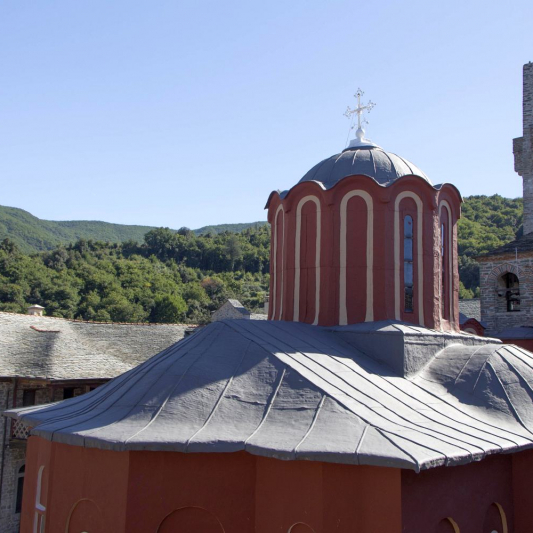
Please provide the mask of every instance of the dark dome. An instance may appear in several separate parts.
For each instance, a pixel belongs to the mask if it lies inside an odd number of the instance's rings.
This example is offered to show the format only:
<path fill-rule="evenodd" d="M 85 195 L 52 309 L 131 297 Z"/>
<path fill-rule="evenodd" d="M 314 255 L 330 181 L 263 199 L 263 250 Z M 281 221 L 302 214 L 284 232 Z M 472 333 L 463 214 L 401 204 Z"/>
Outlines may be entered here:
<path fill-rule="evenodd" d="M 431 183 L 428 177 L 416 166 L 396 154 L 386 152 L 381 148 L 375 145 L 349 148 L 340 153 L 326 159 L 316 165 L 298 182 L 315 181 L 322 183 L 326 189 L 330 189 L 337 183 L 344 178 L 351 175 L 365 175 L 372 178 L 385 187 L 405 175 L 416 175 Z"/>

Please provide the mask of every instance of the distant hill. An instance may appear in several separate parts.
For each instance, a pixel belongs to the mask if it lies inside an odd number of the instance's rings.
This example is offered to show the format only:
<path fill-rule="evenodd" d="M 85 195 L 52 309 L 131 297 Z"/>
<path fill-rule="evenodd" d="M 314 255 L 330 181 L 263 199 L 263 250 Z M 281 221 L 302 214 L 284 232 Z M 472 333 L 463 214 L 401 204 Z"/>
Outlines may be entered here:
<path fill-rule="evenodd" d="M 199 229 L 193 230 L 196 235 L 200 235 L 209 233 L 213 233 L 217 234 L 222 233 L 226 231 L 233 233 L 239 233 L 248 229 L 253 228 L 258 228 L 266 224 L 266 221 L 256 221 L 258 222 L 248 223 L 222 224 L 211 226 L 205 226 Z"/>
<path fill-rule="evenodd" d="M 72 243 L 81 238 L 109 242 L 124 242 L 130 240 L 142 242 L 145 234 L 155 228 L 148 226 L 128 225 L 116 224 L 98 221 L 51 221 L 39 219 L 28 212 L 18 208 L 0 206 L 0 241 L 7 237 L 16 243 L 23 252 L 27 253 L 54 249 L 57 245 Z M 267 223 L 265 222 L 253 222 L 255 223 L 225 224 L 204 227 L 193 231 L 198 235 L 210 232 L 219 234 L 225 231 L 240 232 L 251 227 L 256 227 Z"/>

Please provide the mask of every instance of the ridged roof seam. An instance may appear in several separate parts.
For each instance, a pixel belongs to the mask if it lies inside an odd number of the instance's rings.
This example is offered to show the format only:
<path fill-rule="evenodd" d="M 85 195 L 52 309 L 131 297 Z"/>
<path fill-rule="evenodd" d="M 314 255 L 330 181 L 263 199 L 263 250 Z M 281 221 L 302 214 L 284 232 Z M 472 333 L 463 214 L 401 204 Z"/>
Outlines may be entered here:
<path fill-rule="evenodd" d="M 433 423 L 440 424 L 473 439 L 481 440 L 491 445 L 501 449 L 500 445 L 487 438 L 482 438 L 467 432 L 468 431 L 458 429 L 455 425 L 450 425 L 432 418 L 424 412 L 417 411 L 412 407 L 407 404 L 397 396 L 393 396 L 390 392 L 385 390 L 376 383 L 373 383 L 370 379 L 354 370 L 351 366 L 344 362 L 342 356 L 328 355 L 347 368 L 382 392 L 400 403 L 410 410 L 417 413 L 422 417 Z M 390 381 L 381 376 L 377 376 L 380 380 L 384 382 L 412 400 L 421 403 L 421 401 L 399 388 Z M 457 424 L 457 420 L 430 407 L 435 413 Z M 482 448 L 477 445 L 456 437 L 450 437 L 460 442 L 480 448 Z M 311 346 L 324 351 L 323 348 L 318 348 L 307 339 L 300 339 L 308 342 Z M 474 428 L 463 422 L 459 423 L 470 430 Z M 476 429 L 478 432 L 491 435 L 487 430 Z M 426 426 L 418 425 L 421 427 L 434 431 Z M 337 339 L 343 344 L 346 343 L 341 339 Z M 354 347 L 359 352 L 361 351 Z M 413 424 L 416 423 L 409 421 Z M 401 416 L 396 413 L 397 416 Z M 364 367 L 361 363 L 363 369 Z"/>
<path fill-rule="evenodd" d="M 368 399 L 376 402 L 382 407 L 384 411 L 389 412 L 405 422 L 397 422 L 377 411 L 363 402 L 350 396 L 351 399 L 358 402 L 372 412 L 377 418 L 382 418 L 391 424 L 414 431 L 424 435 L 430 438 L 460 449 L 467 453 L 472 453 L 462 445 L 470 445 L 476 448 L 483 449 L 478 445 L 468 443 L 456 437 L 449 436 L 437 430 L 423 426 L 410 420 L 405 416 L 401 415 L 366 393 L 359 390 L 340 376 L 336 376 L 340 381 L 345 383 L 345 385 Z M 317 372 L 297 361 L 294 358 L 290 353 L 284 352 L 287 357 L 304 367 L 309 372 L 315 375 L 324 381 L 330 386 L 349 396 L 349 395 Z M 346 408 L 355 415 L 363 419 L 360 414 L 356 413 L 349 407 L 345 405 Z M 331 371 L 319 363 L 315 362 L 314 363 L 331 373 Z M 308 355 L 300 351 L 298 351 L 303 357 L 309 359 Z M 314 385 L 322 390 L 327 394 L 322 387 L 313 382 Z M 446 438 L 457 441 L 462 444 L 447 441 Z M 340 399 L 332 397 L 339 403 L 344 404 Z M 392 397 L 389 392 L 381 391 Z M 409 407 L 411 411 L 419 413 L 413 409 Z M 374 427 L 380 427 L 370 423 Z M 379 389 L 377 385 L 374 386 Z"/>

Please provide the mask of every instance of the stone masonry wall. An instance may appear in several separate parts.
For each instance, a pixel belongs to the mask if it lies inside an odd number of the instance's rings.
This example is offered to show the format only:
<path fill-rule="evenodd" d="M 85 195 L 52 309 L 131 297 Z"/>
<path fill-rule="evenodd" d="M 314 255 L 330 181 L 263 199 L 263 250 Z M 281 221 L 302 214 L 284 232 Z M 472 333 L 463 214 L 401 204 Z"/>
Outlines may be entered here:
<path fill-rule="evenodd" d="M 11 421 L 0 417 L 0 429 L 1 441 L 3 445 L 3 451 L 0 447 L 0 470 L 3 470 L 3 479 L 1 488 L 0 511 L 0 533 L 16 533 L 19 529 L 20 514 L 15 513 L 17 482 L 17 475 L 20 468 L 25 462 L 26 441 L 11 441 Z M 0 385 L 0 407 L 2 411 L 13 406 L 13 382 L 2 382 Z"/>
<path fill-rule="evenodd" d="M 523 254 L 518 255 L 518 260 L 512 256 L 495 256 L 479 261 L 480 271 L 481 305 L 481 321 L 487 325 L 486 336 L 494 336 L 506 328 L 518 326 L 533 325 L 533 253 Z M 510 271 L 518 276 L 520 288 L 520 312 L 508 312 L 506 298 L 498 295 L 498 281 L 501 276 Z"/>
<path fill-rule="evenodd" d="M 523 66 L 523 136 L 513 140 L 513 149 L 515 161 L 515 170 L 523 179 L 524 218 L 523 216 L 524 234 L 533 233 L 533 64 L 531 62 Z"/>

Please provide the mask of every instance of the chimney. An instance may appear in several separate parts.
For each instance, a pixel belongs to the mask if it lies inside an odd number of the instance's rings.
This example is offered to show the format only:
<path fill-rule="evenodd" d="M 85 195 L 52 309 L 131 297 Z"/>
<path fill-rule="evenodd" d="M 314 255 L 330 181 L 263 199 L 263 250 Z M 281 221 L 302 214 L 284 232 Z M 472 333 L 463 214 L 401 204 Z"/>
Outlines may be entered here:
<path fill-rule="evenodd" d="M 43 316 L 43 313 L 45 308 L 41 306 L 36 304 L 37 305 L 31 305 L 27 310 L 27 314 L 30 315 L 39 316 Z"/>
<path fill-rule="evenodd" d="M 524 235 L 528 234 L 533 232 L 533 63 L 530 62 L 523 67 L 523 136 L 513 140 L 513 147 L 515 171 L 523 178 L 523 200 L 524 204 L 523 227 Z"/>

